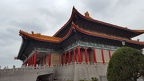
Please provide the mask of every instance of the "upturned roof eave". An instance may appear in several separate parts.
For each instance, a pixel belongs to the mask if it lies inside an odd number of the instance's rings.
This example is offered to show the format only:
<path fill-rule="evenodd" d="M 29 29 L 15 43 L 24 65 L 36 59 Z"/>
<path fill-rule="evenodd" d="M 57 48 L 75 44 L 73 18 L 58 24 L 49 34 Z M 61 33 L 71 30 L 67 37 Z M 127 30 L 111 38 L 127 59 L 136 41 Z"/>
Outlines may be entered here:
<path fill-rule="evenodd" d="M 136 33 L 143 34 L 144 32 L 144 30 L 132 30 L 135 31 Z"/>
<path fill-rule="evenodd" d="M 21 57 L 23 54 L 22 55 L 22 50 L 26 48 L 24 48 L 24 43 L 26 43 L 25 39 L 23 38 L 27 38 L 36 40 L 45 42 L 58 43 L 59 43 L 67 39 L 72 33 L 73 28 L 71 26 L 68 32 L 63 38 L 59 38 L 59 39 L 60 40 L 56 41 L 45 40 L 33 37 L 32 34 L 26 33 L 28 32 L 20 31 L 20 35 L 23 39 L 23 41 L 20 48 L 19 52 L 17 56 L 17 60 L 18 59 L 22 60 Z M 58 37 L 53 37 L 56 38 Z"/>
<path fill-rule="evenodd" d="M 135 44 L 144 45 L 144 42 L 136 41 L 122 38 L 118 37 L 111 36 L 103 34 L 91 32 L 83 29 L 81 28 L 80 28 L 74 24 L 73 23 L 73 27 L 78 31 L 82 33 L 87 35 L 99 37 L 113 40 L 120 41 L 125 40 L 126 42 Z"/>
<path fill-rule="evenodd" d="M 94 19 L 90 17 L 87 17 L 83 15 L 80 13 L 75 9 L 75 11 L 77 14 L 77 15 L 86 20 L 93 22 L 102 24 L 112 27 L 123 30 L 135 33 L 136 34 L 138 34 L 136 36 L 140 34 L 142 33 L 140 32 L 138 32 L 134 30 L 130 29 L 129 29 L 126 27 L 124 27 L 116 25 L 109 23 L 104 22 L 99 20 Z M 144 32 L 143 31 L 143 33 L 144 33 Z"/>
<path fill-rule="evenodd" d="M 93 19 L 89 17 L 87 17 L 78 12 L 74 7 L 73 7 L 71 16 L 65 25 L 60 28 L 53 36 L 57 36 L 69 23 L 70 25 L 74 17 L 74 14 L 76 14 L 80 17 L 84 19 L 92 22 L 101 24 L 105 25 L 119 29 L 130 32 L 134 33 L 133 34 L 133 35 L 129 37 L 132 38 L 144 33 L 144 32 L 142 33 L 143 32 L 138 32 L 134 30 L 126 28 L 127 27 L 124 27 L 112 24 L 101 21 Z"/>
<path fill-rule="evenodd" d="M 20 36 L 21 36 L 33 39 L 37 40 L 42 41 L 48 42 L 59 43 L 59 41 L 62 39 L 58 37 L 48 36 L 43 35 L 39 34 L 31 34 L 20 30 Z"/>
<path fill-rule="evenodd" d="M 76 11 L 77 10 L 73 7 L 71 15 L 69 19 L 66 24 L 65 24 L 52 36 L 56 37 L 69 23 L 70 25 L 72 21 L 75 13 Z"/>

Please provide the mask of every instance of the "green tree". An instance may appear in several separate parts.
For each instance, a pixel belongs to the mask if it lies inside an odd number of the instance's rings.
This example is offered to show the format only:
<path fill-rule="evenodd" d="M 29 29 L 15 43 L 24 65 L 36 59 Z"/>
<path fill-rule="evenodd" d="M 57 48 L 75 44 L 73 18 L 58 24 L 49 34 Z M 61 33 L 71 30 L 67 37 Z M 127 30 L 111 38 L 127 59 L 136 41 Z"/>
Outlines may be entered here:
<path fill-rule="evenodd" d="M 112 57 L 109 62 L 107 72 L 107 77 L 108 81 L 137 81 L 137 80 L 140 76 L 144 74 L 144 69 L 143 71 L 144 65 L 144 57 L 141 51 L 130 47 L 122 47 L 120 48 L 114 52 L 114 55 L 113 53 Z"/>

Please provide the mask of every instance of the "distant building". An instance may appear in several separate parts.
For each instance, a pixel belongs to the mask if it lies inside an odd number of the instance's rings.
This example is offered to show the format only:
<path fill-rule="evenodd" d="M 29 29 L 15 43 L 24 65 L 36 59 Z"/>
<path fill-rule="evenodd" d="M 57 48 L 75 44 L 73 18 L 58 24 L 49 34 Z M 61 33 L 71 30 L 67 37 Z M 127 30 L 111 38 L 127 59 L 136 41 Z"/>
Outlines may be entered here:
<path fill-rule="evenodd" d="M 132 47 L 141 50 L 144 46 L 144 42 L 142 42 L 138 40 L 132 40 L 131 38 L 135 37 L 144 33 L 144 30 L 134 30 L 119 26 L 108 23 L 93 19 L 89 14 L 87 11 L 84 16 L 78 12 L 75 8 L 73 8 L 71 16 L 67 23 L 58 31 L 52 36 L 47 36 L 32 32 L 33 33 L 28 33 L 21 30 L 20 31 L 20 35 L 22 38 L 22 44 L 18 54 L 17 59 L 21 60 L 23 62 L 22 66 L 28 69 L 33 66 L 33 69 L 29 72 L 23 73 L 23 74 L 26 79 L 21 81 L 50 81 L 54 80 L 61 81 L 68 81 L 66 80 L 78 81 L 82 79 L 91 80 L 92 77 L 96 77 L 101 81 L 107 81 L 106 78 L 107 66 L 110 58 L 115 50 L 124 45 Z M 28 75 L 25 74 L 27 73 Z"/>

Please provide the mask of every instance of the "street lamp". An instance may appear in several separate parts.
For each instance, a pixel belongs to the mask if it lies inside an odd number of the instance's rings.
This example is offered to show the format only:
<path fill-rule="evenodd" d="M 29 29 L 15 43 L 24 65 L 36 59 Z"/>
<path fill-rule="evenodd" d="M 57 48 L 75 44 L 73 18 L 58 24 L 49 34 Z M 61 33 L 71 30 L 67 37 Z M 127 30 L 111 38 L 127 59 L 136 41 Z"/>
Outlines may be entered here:
<path fill-rule="evenodd" d="M 122 46 L 125 46 L 125 40 L 122 40 Z"/>

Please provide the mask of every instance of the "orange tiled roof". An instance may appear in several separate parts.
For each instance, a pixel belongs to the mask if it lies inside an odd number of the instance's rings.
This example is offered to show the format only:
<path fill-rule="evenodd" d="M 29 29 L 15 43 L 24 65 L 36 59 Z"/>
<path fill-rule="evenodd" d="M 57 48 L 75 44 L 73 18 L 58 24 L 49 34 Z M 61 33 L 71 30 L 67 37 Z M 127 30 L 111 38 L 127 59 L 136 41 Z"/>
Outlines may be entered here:
<path fill-rule="evenodd" d="M 68 36 L 69 38 L 69 36 L 72 32 L 73 28 L 74 28 L 79 31 L 86 34 L 99 37 L 110 39 L 115 40 L 122 41 L 120 40 L 125 40 L 127 42 L 137 44 L 144 45 L 144 42 L 141 42 L 139 41 L 126 39 L 114 36 L 110 36 L 108 35 L 95 32 L 90 32 L 92 31 L 85 30 L 77 26 L 73 23 L 72 24 L 72 25 L 68 33 L 62 38 L 57 37 L 49 36 L 42 35 L 38 33 L 39 34 L 34 34 L 32 31 L 32 34 L 25 32 L 20 30 L 20 35 L 24 35 L 24 36 L 32 38 L 38 40 L 49 42 L 57 42 L 57 43 L 61 42 L 67 38 Z M 141 32 L 140 30 L 139 32 Z"/>
<path fill-rule="evenodd" d="M 124 27 L 116 25 L 109 23 L 98 20 L 94 19 L 89 16 L 86 16 L 85 14 L 85 16 L 80 13 L 74 8 L 73 9 L 75 10 L 75 14 L 76 13 L 81 17 L 85 19 L 93 22 L 102 24 L 116 28 L 128 31 L 134 32 L 139 34 L 143 34 L 140 32 L 136 32 L 139 31 L 143 31 L 144 34 L 144 31 L 142 30 L 133 30 L 126 27 Z M 87 12 L 86 12 L 86 13 L 90 14 Z"/>
<path fill-rule="evenodd" d="M 144 33 L 144 30 L 132 30 L 138 33 Z"/>
<path fill-rule="evenodd" d="M 119 26 L 112 24 L 108 23 L 98 20 L 94 19 L 90 17 L 88 12 L 85 13 L 85 16 L 80 13 L 73 7 L 71 16 L 67 23 L 61 28 L 60 27 L 59 31 L 58 31 L 52 36 L 56 36 L 61 30 L 65 28 L 67 24 L 71 23 L 70 20 L 71 22 L 74 16 L 74 14 L 76 14 L 81 17 L 89 21 L 91 21 L 97 23 L 103 24 L 109 26 L 120 29 L 132 32 L 138 34 L 136 36 L 141 34 L 144 33 L 144 30 L 135 30 L 129 29 L 125 27 Z"/>
<path fill-rule="evenodd" d="M 100 37 L 109 39 L 121 41 L 124 40 L 127 42 L 135 44 L 144 45 L 144 42 L 142 42 L 134 40 L 126 39 L 114 36 L 111 36 L 104 34 L 93 32 L 86 30 L 83 29 L 77 26 L 73 23 L 72 25 L 77 29 L 75 30 L 77 30 L 88 35 Z"/>
<path fill-rule="evenodd" d="M 40 33 L 34 34 L 34 32 L 32 32 L 32 34 L 25 32 L 21 30 L 19 31 L 21 32 L 19 32 L 21 36 L 25 36 L 31 38 L 38 40 L 52 42 L 59 42 L 62 38 L 50 36 L 41 35 Z"/>

